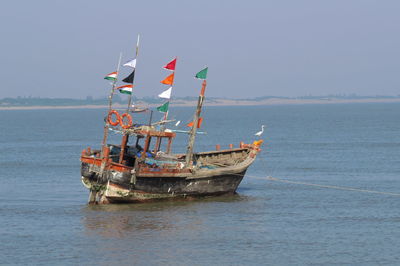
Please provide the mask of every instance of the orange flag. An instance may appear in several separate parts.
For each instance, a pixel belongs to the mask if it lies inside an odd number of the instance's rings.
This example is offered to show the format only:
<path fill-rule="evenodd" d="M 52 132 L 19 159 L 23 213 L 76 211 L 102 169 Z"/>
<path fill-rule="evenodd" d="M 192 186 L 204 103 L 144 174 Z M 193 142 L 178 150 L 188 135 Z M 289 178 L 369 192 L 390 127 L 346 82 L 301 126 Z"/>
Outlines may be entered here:
<path fill-rule="evenodd" d="M 174 73 L 173 73 L 167 77 L 163 80 L 160 82 L 167 85 L 173 85 L 174 77 Z"/>
<path fill-rule="evenodd" d="M 202 123 L 203 119 L 201 116 L 198 121 L 198 125 L 197 128 L 201 128 L 200 127 Z M 189 127 L 193 127 L 193 122 L 194 121 L 190 122 L 187 126 Z"/>

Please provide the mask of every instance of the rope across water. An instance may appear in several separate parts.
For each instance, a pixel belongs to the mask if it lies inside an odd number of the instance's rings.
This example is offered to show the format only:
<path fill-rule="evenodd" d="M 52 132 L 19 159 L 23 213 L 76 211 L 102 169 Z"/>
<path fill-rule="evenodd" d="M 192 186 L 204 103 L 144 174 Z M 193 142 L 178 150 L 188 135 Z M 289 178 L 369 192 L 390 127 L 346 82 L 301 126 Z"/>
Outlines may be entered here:
<path fill-rule="evenodd" d="M 385 192 L 372 190 L 361 189 L 348 187 L 338 186 L 328 185 L 324 185 L 312 183 L 302 182 L 283 179 L 276 178 L 269 176 L 265 177 L 261 177 L 249 175 L 246 175 L 246 177 L 257 179 L 266 180 L 274 182 L 278 182 L 282 183 L 293 184 L 309 186 L 324 188 L 340 190 L 353 191 L 367 193 L 369 193 L 387 195 L 400 197 L 400 193 Z"/>

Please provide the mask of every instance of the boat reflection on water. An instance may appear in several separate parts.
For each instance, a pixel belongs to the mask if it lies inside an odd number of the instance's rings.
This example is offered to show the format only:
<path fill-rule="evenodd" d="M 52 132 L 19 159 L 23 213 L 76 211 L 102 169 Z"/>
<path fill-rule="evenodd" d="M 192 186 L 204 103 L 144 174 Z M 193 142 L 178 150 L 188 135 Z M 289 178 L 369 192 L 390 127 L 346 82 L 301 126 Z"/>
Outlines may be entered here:
<path fill-rule="evenodd" d="M 215 208 L 215 204 L 224 204 L 232 202 L 249 200 L 250 198 L 246 196 L 242 196 L 238 194 L 224 196 L 204 198 L 200 200 L 199 199 L 176 201 L 165 201 L 142 204 L 126 204 L 90 205 L 86 206 L 82 209 L 83 215 L 82 222 L 84 226 L 86 235 L 96 235 L 107 238 L 135 238 L 135 235 L 152 234 L 156 232 L 163 234 L 167 234 L 183 230 L 192 231 L 202 230 L 203 225 L 203 221 L 199 212 L 207 211 Z"/>

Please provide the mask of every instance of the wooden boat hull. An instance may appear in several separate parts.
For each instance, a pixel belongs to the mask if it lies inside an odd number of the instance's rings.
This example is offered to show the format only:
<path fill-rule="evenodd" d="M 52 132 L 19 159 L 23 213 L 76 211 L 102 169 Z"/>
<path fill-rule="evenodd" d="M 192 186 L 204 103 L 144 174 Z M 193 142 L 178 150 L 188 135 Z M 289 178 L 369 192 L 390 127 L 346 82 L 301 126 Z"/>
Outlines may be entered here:
<path fill-rule="evenodd" d="M 248 168 L 254 161 L 259 150 L 258 146 L 253 145 L 245 148 L 209 152 L 196 154 L 197 167 L 187 168 L 179 168 L 179 162 L 175 168 L 165 168 L 155 165 L 138 164 L 141 167 L 129 167 L 108 161 L 108 163 L 102 170 L 102 162 L 101 158 L 91 157 L 84 154 L 81 159 L 82 163 L 81 168 L 82 182 L 90 191 L 89 202 L 102 204 L 111 203 L 129 203 L 181 198 L 188 198 L 227 194 L 235 193 L 245 174 Z"/>
<path fill-rule="evenodd" d="M 234 194 L 243 178 L 245 172 L 234 174 L 195 179 L 186 179 L 170 177 L 171 178 L 138 178 L 135 186 L 132 187 L 116 183 L 109 181 L 104 185 L 103 190 L 95 196 L 98 197 L 97 201 L 102 204 L 111 203 L 130 203 L 151 201 L 184 198 L 191 198 L 209 196 L 228 194 Z M 82 177 L 82 181 L 88 189 L 92 189 L 91 181 L 84 177 Z"/>

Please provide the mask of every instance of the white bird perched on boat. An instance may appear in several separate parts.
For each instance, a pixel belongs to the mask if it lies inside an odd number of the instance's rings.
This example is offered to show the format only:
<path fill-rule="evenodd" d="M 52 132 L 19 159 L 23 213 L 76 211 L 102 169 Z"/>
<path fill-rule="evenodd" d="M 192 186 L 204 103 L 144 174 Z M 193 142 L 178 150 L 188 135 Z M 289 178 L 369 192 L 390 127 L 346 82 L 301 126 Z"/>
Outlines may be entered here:
<path fill-rule="evenodd" d="M 259 137 L 263 134 L 265 125 L 262 125 L 261 127 L 261 131 L 260 131 L 256 133 L 255 132 L 255 136 L 258 136 Z"/>

